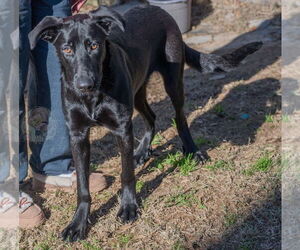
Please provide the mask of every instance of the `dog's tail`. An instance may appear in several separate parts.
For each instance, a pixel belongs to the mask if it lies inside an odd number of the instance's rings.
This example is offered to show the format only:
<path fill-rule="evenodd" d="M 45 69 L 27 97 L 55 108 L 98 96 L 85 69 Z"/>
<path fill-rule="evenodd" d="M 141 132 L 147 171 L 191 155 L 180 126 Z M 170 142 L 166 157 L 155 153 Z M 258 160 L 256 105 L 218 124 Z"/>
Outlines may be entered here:
<path fill-rule="evenodd" d="M 227 72 L 232 70 L 238 66 L 238 65 L 244 58 L 260 49 L 263 43 L 261 42 L 253 42 L 245 45 L 237 49 L 230 53 L 221 56 L 214 54 L 206 54 L 195 50 L 184 44 L 185 50 L 185 61 L 190 67 L 194 68 L 203 73 L 222 72 Z"/>

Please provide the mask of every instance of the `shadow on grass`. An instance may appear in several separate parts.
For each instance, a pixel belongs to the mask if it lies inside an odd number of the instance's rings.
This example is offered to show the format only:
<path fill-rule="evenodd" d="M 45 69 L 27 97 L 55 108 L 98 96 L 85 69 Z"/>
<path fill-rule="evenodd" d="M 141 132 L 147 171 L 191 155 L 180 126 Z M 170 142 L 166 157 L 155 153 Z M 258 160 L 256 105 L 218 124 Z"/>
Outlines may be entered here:
<path fill-rule="evenodd" d="M 171 166 L 163 172 L 155 177 L 155 178 L 149 181 L 144 183 L 143 187 L 139 193 L 137 193 L 137 197 L 138 205 L 141 206 L 143 200 L 145 199 L 152 194 L 155 189 L 158 188 L 161 183 L 165 177 L 172 173 L 176 168 L 176 166 Z M 117 205 L 118 203 L 118 198 L 121 192 L 120 188 L 117 193 L 98 209 L 95 211 L 91 213 L 90 217 L 92 225 L 96 224 L 99 218 L 108 214 L 110 209 Z M 137 178 L 142 175 L 145 174 L 150 171 L 151 168 L 155 167 L 155 161 L 154 161 L 146 167 L 142 169 L 136 174 Z"/>
<path fill-rule="evenodd" d="M 213 11 L 212 1 L 210 0 L 202 0 L 200 1 L 194 0 L 192 1 L 191 16 L 191 22 L 192 26 L 195 26 L 199 24 L 204 19 L 210 15 Z"/>
<path fill-rule="evenodd" d="M 251 210 L 251 214 L 241 222 L 228 228 L 219 241 L 210 245 L 205 249 L 214 250 L 236 249 L 245 250 L 259 249 L 266 250 L 277 250 L 281 249 L 281 194 L 280 187 L 276 187 L 273 194 L 268 199 L 264 201 L 262 205 Z M 201 240 L 192 243 L 193 249 L 200 249 L 200 245 L 202 245 Z"/>

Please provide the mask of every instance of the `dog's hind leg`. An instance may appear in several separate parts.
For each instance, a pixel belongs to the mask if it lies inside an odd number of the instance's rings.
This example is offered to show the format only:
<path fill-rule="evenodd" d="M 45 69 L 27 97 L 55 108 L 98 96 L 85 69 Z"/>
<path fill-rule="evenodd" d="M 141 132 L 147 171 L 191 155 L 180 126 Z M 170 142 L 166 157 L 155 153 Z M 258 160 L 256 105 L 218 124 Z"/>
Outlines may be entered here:
<path fill-rule="evenodd" d="M 174 63 L 166 62 L 166 64 L 162 67 L 160 71 L 162 75 L 164 80 L 164 84 L 166 91 L 170 98 L 175 109 L 176 115 L 175 119 L 178 132 L 180 138 L 183 144 L 183 150 L 186 155 L 192 154 L 197 161 L 202 162 L 206 160 L 207 156 L 199 151 L 192 138 L 189 130 L 183 108 L 184 104 L 184 100 L 183 77 L 183 63 Z"/>
<path fill-rule="evenodd" d="M 145 83 L 137 93 L 135 97 L 135 107 L 136 109 L 142 116 L 146 126 L 146 131 L 137 148 L 134 154 L 134 158 L 136 166 L 145 163 L 149 158 L 151 154 L 151 142 L 154 136 L 155 132 L 155 117 L 156 117 L 154 113 L 151 109 L 147 101 L 146 96 L 146 85 Z"/>

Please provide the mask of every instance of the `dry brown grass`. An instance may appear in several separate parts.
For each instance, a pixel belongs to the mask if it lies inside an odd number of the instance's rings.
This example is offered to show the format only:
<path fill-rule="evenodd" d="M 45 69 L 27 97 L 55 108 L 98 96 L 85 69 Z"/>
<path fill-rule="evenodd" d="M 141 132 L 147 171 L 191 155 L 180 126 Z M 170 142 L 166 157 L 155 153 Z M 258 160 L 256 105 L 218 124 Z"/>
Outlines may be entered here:
<path fill-rule="evenodd" d="M 71 219 L 76 205 L 76 194 L 71 195 L 59 192 L 53 193 L 39 193 L 34 195 L 36 202 L 41 205 L 47 216 L 47 221 L 37 229 L 22 231 L 20 247 L 26 249 L 182 249 L 280 249 L 280 124 L 281 120 L 280 91 L 280 63 L 277 59 L 280 55 L 280 40 L 266 45 L 254 55 L 249 57 L 246 63 L 220 80 L 209 80 L 209 76 L 203 76 L 191 69 L 185 69 L 186 112 L 193 136 L 209 154 L 211 161 L 185 176 L 181 175 L 179 169 L 167 164 L 162 168 L 157 168 L 159 159 L 165 159 L 169 153 L 174 153 L 181 150 L 180 142 L 175 129 L 171 124 L 174 113 L 170 102 L 163 89 L 161 78 L 157 75 L 153 76 L 149 85 L 148 99 L 157 116 L 157 129 L 161 136 L 155 148 L 154 155 L 146 165 L 136 170 L 139 181 L 140 218 L 132 224 L 123 225 L 115 219 L 119 203 L 118 193 L 120 188 L 120 159 L 113 138 L 109 132 L 101 128 L 94 128 L 91 134 L 93 166 L 110 177 L 111 185 L 101 193 L 92 195 L 92 226 L 85 241 L 69 244 L 61 241 L 57 236 Z M 135 116 L 134 122 L 137 139 L 141 136 L 144 127 L 139 116 Z M 249 114 L 249 118 L 244 120 L 239 117 L 244 113 Z M 265 158 L 267 165 L 261 165 Z"/>

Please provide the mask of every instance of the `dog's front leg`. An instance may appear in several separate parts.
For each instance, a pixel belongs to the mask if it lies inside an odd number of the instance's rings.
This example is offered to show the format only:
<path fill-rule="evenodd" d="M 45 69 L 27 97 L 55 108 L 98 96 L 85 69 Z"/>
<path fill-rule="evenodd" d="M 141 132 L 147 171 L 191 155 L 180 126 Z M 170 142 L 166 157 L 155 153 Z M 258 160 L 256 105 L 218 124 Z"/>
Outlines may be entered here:
<path fill-rule="evenodd" d="M 89 132 L 89 128 L 85 128 L 79 131 L 71 131 L 70 135 L 72 152 L 73 159 L 76 170 L 77 176 L 77 208 L 72 220 L 70 224 L 66 227 L 62 233 L 63 240 L 68 240 L 71 242 L 78 240 L 84 239 L 86 235 L 87 223 L 88 217 L 90 210 L 91 199 L 89 191 L 89 172 L 90 150 L 90 145 L 88 136 Z"/>
<path fill-rule="evenodd" d="M 117 215 L 125 223 L 133 221 L 137 218 L 137 209 L 136 194 L 135 183 L 134 164 L 133 153 L 134 149 L 133 138 L 132 125 L 131 121 L 126 126 L 122 133 L 117 135 L 117 141 L 120 149 L 122 169 L 121 178 L 122 191 L 121 198 L 121 206 L 119 211 Z"/>

